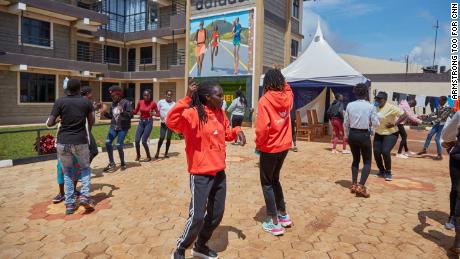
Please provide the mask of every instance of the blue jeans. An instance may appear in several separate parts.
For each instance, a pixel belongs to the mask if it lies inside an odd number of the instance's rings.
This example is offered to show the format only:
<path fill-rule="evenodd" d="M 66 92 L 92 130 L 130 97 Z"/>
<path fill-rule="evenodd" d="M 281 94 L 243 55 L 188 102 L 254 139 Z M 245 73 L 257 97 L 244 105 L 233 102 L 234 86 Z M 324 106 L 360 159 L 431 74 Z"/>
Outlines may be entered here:
<path fill-rule="evenodd" d="M 152 130 L 153 124 L 153 120 L 151 119 L 141 119 L 139 122 L 136 132 L 135 140 L 135 144 L 137 155 L 140 156 L 140 142 L 142 138 L 142 144 L 146 152 L 148 158 L 149 156 L 150 158 L 150 153 L 147 141 L 148 141 L 149 138 Z"/>
<path fill-rule="evenodd" d="M 110 163 L 114 164 L 113 149 L 112 144 L 114 139 L 117 138 L 116 148 L 117 148 L 119 154 L 120 160 L 121 165 L 125 165 L 124 155 L 123 146 L 124 140 L 128 132 L 127 130 L 115 130 L 111 128 L 110 127 L 106 140 L 106 147 Z"/>
<path fill-rule="evenodd" d="M 58 157 L 62 166 L 64 174 L 65 200 L 65 204 L 75 204 L 74 192 L 74 188 L 75 170 L 72 170 L 74 166 L 73 156 L 77 159 L 80 167 L 81 181 L 81 195 L 90 198 L 90 177 L 91 173 L 90 164 L 90 153 L 88 144 L 81 144 L 77 145 L 67 144 L 60 144 L 58 143 L 56 148 Z"/>
<path fill-rule="evenodd" d="M 440 139 L 441 137 L 441 133 L 443 129 L 444 125 L 436 124 L 431 129 L 427 137 L 424 145 L 424 149 L 428 149 L 429 146 L 433 136 L 436 135 L 435 140 L 437 148 L 437 153 L 438 155 L 442 155 L 442 148 Z"/>

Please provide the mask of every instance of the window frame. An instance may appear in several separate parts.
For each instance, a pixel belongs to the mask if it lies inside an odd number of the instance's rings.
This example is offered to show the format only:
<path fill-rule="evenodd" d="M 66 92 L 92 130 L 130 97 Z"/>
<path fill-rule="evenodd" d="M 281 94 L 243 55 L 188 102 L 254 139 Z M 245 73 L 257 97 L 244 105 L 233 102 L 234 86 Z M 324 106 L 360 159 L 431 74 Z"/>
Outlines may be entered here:
<path fill-rule="evenodd" d="M 42 19 L 33 18 L 26 16 L 19 16 L 18 23 L 18 44 L 22 46 L 34 47 L 37 48 L 50 49 L 54 49 L 54 23 L 50 21 L 40 20 Z M 30 43 L 25 43 L 23 42 L 23 38 L 25 38 L 22 33 L 24 29 L 23 28 L 23 19 L 35 20 L 40 22 L 49 23 L 50 27 L 49 29 L 50 39 L 49 38 L 50 45 L 48 46 Z"/>
<path fill-rule="evenodd" d="M 140 47 L 139 50 L 139 64 L 142 65 L 149 65 L 154 64 L 153 55 L 153 46 L 146 46 L 144 47 Z M 149 63 L 145 62 L 142 62 L 143 58 L 142 57 L 142 50 L 145 49 L 150 49 L 150 61 Z M 144 59 L 146 59 L 145 57 Z"/>
<path fill-rule="evenodd" d="M 299 22 L 300 20 L 300 0 L 293 0 L 292 3 L 292 8 L 291 17 L 297 19 Z M 295 10 L 297 10 L 297 16 L 295 16 Z M 297 5 L 295 4 L 296 2 L 297 4 Z M 295 8 L 296 7 L 298 8 Z"/>
<path fill-rule="evenodd" d="M 104 45 L 104 63 L 112 64 L 121 65 L 122 54 L 121 51 L 122 48 L 117 46 L 109 45 Z M 107 51 L 107 47 L 118 48 L 118 63 L 110 62 L 107 60 L 107 54 L 106 56 Z"/>
<path fill-rule="evenodd" d="M 290 55 L 291 57 L 296 59 L 297 57 L 298 59 L 299 53 L 299 45 L 300 45 L 299 41 L 295 39 L 291 39 L 291 51 Z M 291 55 L 293 54 L 293 44 L 294 42 L 298 43 L 296 45 L 296 51 L 297 55 L 295 56 Z"/>
<path fill-rule="evenodd" d="M 57 74 L 50 74 L 34 72 L 17 72 L 17 105 L 20 106 L 53 106 L 55 101 L 59 98 L 59 93 L 58 84 L 59 84 L 58 80 L 59 78 Z M 54 100 L 51 102 L 22 102 L 21 99 L 21 73 L 35 74 L 39 74 L 49 76 L 54 76 Z"/>

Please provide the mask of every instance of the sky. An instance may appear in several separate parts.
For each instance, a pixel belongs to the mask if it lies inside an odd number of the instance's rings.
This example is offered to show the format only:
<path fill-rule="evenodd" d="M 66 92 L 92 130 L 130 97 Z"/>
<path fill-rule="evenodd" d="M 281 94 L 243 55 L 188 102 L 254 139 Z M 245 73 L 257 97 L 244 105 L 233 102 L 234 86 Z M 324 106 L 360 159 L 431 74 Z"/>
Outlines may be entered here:
<path fill-rule="evenodd" d="M 409 62 L 431 67 L 433 60 L 435 33 L 434 26 L 439 19 L 439 25 L 436 56 L 436 64 L 448 66 L 450 61 L 450 0 L 444 0 L 320 0 L 312 1 L 304 1 L 302 30 L 305 38 L 301 45 L 305 49 L 311 41 L 315 32 L 318 18 L 321 22 L 321 27 L 325 38 L 337 52 L 362 56 L 403 61 L 405 56 L 409 54 Z"/>
<path fill-rule="evenodd" d="M 204 20 L 204 27 L 205 27 L 210 24 L 215 20 L 225 20 L 229 22 L 229 23 L 233 23 L 236 17 L 239 17 L 241 26 L 244 28 L 248 28 L 249 26 L 249 14 L 246 10 L 245 12 L 230 13 L 230 14 L 214 16 L 207 17 L 191 20 L 190 27 L 190 32 L 193 33 L 199 28 L 199 23 Z"/>

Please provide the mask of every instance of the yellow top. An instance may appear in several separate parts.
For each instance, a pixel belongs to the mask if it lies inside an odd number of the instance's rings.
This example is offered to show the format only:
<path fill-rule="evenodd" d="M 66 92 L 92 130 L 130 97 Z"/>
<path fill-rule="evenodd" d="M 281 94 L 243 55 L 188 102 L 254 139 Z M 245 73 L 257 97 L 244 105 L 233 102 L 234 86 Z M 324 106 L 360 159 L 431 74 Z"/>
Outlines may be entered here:
<path fill-rule="evenodd" d="M 380 122 L 380 123 L 379 127 L 375 129 L 375 132 L 380 135 L 390 135 L 394 133 L 398 132 L 398 129 L 396 124 L 395 127 L 389 128 L 386 127 L 386 124 L 391 123 L 393 123 L 392 124 L 396 122 L 398 117 L 404 114 L 404 112 L 398 107 L 392 104 L 388 103 L 386 103 L 383 108 L 377 107 L 377 114 L 379 118 Z"/>

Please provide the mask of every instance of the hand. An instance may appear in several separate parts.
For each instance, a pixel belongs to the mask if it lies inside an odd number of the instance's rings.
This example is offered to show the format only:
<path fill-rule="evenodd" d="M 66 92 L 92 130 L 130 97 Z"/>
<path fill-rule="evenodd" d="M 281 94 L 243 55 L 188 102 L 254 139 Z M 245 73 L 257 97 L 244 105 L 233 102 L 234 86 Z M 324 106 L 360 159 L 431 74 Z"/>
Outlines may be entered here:
<path fill-rule="evenodd" d="M 244 146 L 246 143 L 246 138 L 243 131 L 239 131 L 237 134 L 238 138 L 239 139 L 242 146 Z"/>
<path fill-rule="evenodd" d="M 190 97 L 192 97 L 195 92 L 197 92 L 198 88 L 198 86 L 193 80 L 193 78 L 190 78 L 188 84 L 187 96 Z"/>
<path fill-rule="evenodd" d="M 108 109 L 108 105 L 103 103 L 102 106 L 101 112 L 105 112 L 104 113 L 108 112 L 109 108 Z"/>
<path fill-rule="evenodd" d="M 386 126 L 386 128 L 391 128 L 395 127 L 395 124 L 393 123 L 387 123 Z"/>

